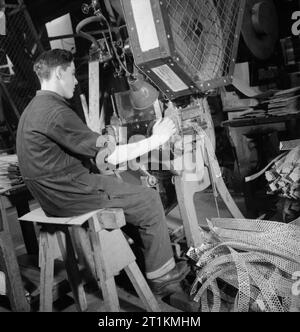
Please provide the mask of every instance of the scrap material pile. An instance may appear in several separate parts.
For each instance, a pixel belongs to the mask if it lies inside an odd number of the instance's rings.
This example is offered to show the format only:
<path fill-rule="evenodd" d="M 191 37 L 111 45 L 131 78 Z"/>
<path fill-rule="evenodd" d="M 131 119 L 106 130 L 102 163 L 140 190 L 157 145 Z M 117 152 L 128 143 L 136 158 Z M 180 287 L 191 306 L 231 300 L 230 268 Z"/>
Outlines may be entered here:
<path fill-rule="evenodd" d="M 267 105 L 268 109 L 267 113 L 274 116 L 278 115 L 295 114 L 299 113 L 300 94 L 300 90 L 298 86 L 297 88 L 294 88 L 286 90 L 279 91 L 277 92 L 270 98 L 265 102 Z"/>
<path fill-rule="evenodd" d="M 0 158 L 0 190 L 6 190 L 23 183 L 23 180 L 19 169 L 17 155 L 13 154 L 15 155 L 1 155 Z"/>
<path fill-rule="evenodd" d="M 214 219 L 208 222 L 210 232 L 205 243 L 199 248 L 191 248 L 188 253 L 189 257 L 196 262 L 197 277 L 193 285 L 191 293 L 197 302 L 201 301 L 201 311 L 209 311 L 220 312 L 222 299 L 228 299 L 228 289 L 230 289 L 230 296 L 232 300 L 233 311 L 241 312 L 256 311 L 277 312 L 300 311 L 300 298 L 295 292 L 296 277 L 300 270 L 300 226 L 296 224 L 284 224 L 276 222 L 257 220 Z"/>
<path fill-rule="evenodd" d="M 230 115 L 235 118 L 229 121 L 238 121 L 242 119 L 252 118 L 267 118 L 281 116 L 287 116 L 294 115 L 295 117 L 299 116 L 300 110 L 299 106 L 300 104 L 300 87 L 290 89 L 277 91 L 274 91 L 271 90 L 266 93 L 257 96 L 251 99 L 241 99 L 237 97 L 233 94 L 227 93 L 224 97 L 224 109 L 232 111 L 233 110 L 240 111 L 235 114 Z"/>
<path fill-rule="evenodd" d="M 271 170 L 270 170 L 265 173 L 269 188 L 271 194 L 276 194 L 285 198 L 291 199 L 300 200 L 300 145 L 294 149 L 277 161 Z"/>

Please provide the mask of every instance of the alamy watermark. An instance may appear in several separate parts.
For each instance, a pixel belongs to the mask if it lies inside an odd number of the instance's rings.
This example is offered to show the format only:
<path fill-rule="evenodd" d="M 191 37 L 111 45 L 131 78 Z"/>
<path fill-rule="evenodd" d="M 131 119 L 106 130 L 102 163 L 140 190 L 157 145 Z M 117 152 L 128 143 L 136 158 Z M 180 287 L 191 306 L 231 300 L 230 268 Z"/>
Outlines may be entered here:
<path fill-rule="evenodd" d="M 122 150 L 122 159 L 129 161 L 118 166 L 118 170 L 123 171 L 131 170 L 132 171 L 138 171 L 142 166 L 150 171 L 173 171 L 184 176 L 185 181 L 202 181 L 204 174 L 204 164 L 208 151 L 214 151 L 208 138 L 203 135 L 193 135 L 185 135 L 174 140 L 169 141 L 158 149 L 156 145 L 151 147 L 151 141 L 147 141 L 150 146 L 146 147 L 149 152 L 135 159 L 131 160 L 126 154 L 126 150 Z M 113 170 L 117 167 L 108 163 L 107 162 L 108 155 L 99 153 L 97 159 L 97 166 L 101 165 L 105 166 L 106 170 Z M 140 135 L 130 137 L 128 144 L 134 143 L 147 138 Z M 108 141 L 114 141 L 114 137 L 108 136 Z M 204 144 L 206 144 L 206 149 L 204 149 Z M 216 158 L 213 154 L 211 157 Z"/>
<path fill-rule="evenodd" d="M 296 11 L 294 12 L 293 13 L 291 18 L 294 22 L 295 21 L 292 25 L 292 26 L 291 30 L 293 35 L 295 36 L 299 36 L 300 34 L 300 11 Z"/>

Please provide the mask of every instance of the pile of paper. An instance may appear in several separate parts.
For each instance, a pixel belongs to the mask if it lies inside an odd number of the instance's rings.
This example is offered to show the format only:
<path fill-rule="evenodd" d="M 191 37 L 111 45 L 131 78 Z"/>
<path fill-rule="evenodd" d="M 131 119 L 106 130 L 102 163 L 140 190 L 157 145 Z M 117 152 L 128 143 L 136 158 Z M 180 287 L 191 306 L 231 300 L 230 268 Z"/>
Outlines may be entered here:
<path fill-rule="evenodd" d="M 268 100 L 268 114 L 273 115 L 282 115 L 299 113 L 300 111 L 300 89 L 299 87 L 291 89 L 285 90 L 283 90 L 278 92 L 274 94 L 274 96 Z"/>
<path fill-rule="evenodd" d="M 300 87 L 290 89 L 278 91 L 272 91 L 272 93 L 264 94 L 256 97 L 260 102 L 256 105 L 247 108 L 235 119 L 254 118 L 265 118 L 271 116 L 281 116 L 300 113 Z"/>
<path fill-rule="evenodd" d="M 0 155 L 0 190 L 12 188 L 11 187 L 24 183 L 19 169 L 17 155 L 13 154 L 15 155 Z"/>

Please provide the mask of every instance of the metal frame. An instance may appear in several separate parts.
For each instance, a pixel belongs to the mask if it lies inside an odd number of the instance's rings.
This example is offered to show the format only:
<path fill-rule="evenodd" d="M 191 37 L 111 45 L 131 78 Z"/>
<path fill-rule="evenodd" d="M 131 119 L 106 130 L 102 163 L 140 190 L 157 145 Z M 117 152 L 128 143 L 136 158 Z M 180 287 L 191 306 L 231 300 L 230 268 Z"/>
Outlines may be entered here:
<path fill-rule="evenodd" d="M 7 20 L 13 19 L 15 15 L 22 14 L 23 18 L 26 23 L 28 30 L 31 35 L 32 41 L 33 39 L 37 46 L 37 50 L 40 54 L 43 50 L 43 47 L 34 26 L 30 16 L 23 1 L 24 0 L 15 0 L 16 4 L 9 4 L 5 5 L 6 11 Z M 4 94 L 12 108 L 13 111 L 17 119 L 19 118 L 23 110 L 22 108 L 26 106 L 25 102 L 20 105 L 13 100 L 15 99 L 11 96 L 13 87 L 11 87 L 5 83 L 1 81 L 0 83 L 0 89 L 2 89 Z M 5 36 L 3 36 L 3 48 L 7 55 L 8 46 L 12 47 L 11 44 L 5 42 Z M 19 67 L 22 67 L 22 64 L 18 63 Z M 17 61 L 15 62 L 12 63 L 17 63 Z M 0 79 L 1 80 L 1 76 Z"/>

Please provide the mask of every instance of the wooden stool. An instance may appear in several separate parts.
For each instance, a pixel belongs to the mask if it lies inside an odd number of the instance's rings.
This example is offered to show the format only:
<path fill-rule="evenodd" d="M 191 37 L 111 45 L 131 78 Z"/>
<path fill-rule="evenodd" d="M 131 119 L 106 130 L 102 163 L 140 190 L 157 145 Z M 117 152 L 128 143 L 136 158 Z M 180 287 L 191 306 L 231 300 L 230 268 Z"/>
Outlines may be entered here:
<path fill-rule="evenodd" d="M 80 233 L 83 224 L 88 220 L 90 238 L 91 252 L 95 269 L 98 284 L 101 288 L 106 308 L 107 311 L 116 312 L 120 310 L 116 286 L 114 278 L 124 268 L 137 292 L 137 293 L 148 311 L 160 311 L 158 304 L 141 272 L 136 264 L 134 255 L 120 228 L 125 225 L 125 218 L 122 209 L 106 209 L 94 211 L 80 216 L 65 218 L 48 218 L 40 207 L 24 216 L 18 220 L 40 223 L 42 226 L 40 233 L 39 246 L 39 265 L 41 269 L 40 282 L 40 311 L 52 311 L 52 294 L 54 259 L 58 257 L 56 248 L 59 248 L 59 253 L 64 260 L 70 284 L 78 310 L 83 311 L 87 309 L 87 305 L 82 280 L 81 280 L 69 231 L 69 227 Z"/>

